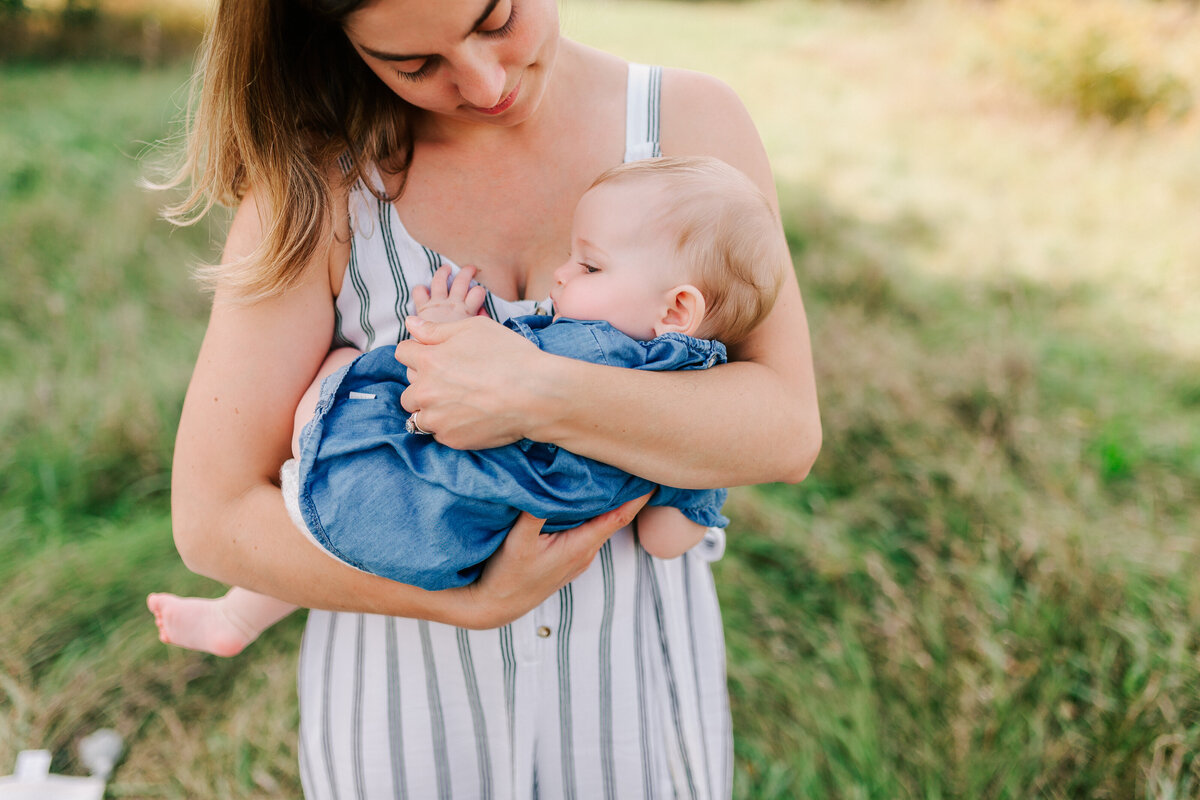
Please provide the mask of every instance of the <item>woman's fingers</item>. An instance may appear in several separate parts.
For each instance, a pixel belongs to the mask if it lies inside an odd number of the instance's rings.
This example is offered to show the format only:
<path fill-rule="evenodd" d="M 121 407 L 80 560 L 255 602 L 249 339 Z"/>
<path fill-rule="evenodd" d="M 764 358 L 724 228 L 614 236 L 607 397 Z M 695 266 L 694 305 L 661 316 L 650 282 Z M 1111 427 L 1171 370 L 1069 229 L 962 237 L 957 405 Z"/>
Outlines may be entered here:
<path fill-rule="evenodd" d="M 470 588 L 476 611 L 486 610 L 488 623 L 494 626 L 507 623 L 527 612 L 587 569 L 600 548 L 616 531 L 630 523 L 651 496 L 646 494 L 573 529 L 550 534 L 540 533 L 544 522 L 524 512 L 520 515 L 499 549 L 486 563 L 481 578 Z"/>
<path fill-rule="evenodd" d="M 630 524 L 652 495 L 647 494 L 641 497 L 636 498 L 571 530 L 566 532 L 579 539 L 581 547 L 597 549 L 616 531 Z"/>
<path fill-rule="evenodd" d="M 464 321 L 437 323 L 414 316 L 406 317 L 405 325 L 416 345 L 425 344 L 438 344 L 447 340 L 456 333 Z M 408 361 L 400 357 L 400 350 L 398 344 L 397 355 L 398 360 L 411 366 Z M 415 347 L 410 347 L 405 349 L 414 351 Z M 399 344 L 407 344 L 403 342 Z"/>
<path fill-rule="evenodd" d="M 458 449 L 482 449 L 508 444 L 521 438 L 529 424 L 528 418 L 539 396 L 525 387 L 513 384 L 512 375 L 537 374 L 540 358 L 552 359 L 520 334 L 486 318 L 470 317 L 453 322 L 435 322 L 422 318 L 409 318 L 404 322 L 412 337 L 396 345 L 396 359 L 416 372 L 402 398 L 403 407 L 409 411 L 422 410 L 421 420 L 432 424 L 439 442 Z"/>
<path fill-rule="evenodd" d="M 618 530 L 629 525 L 651 496 L 647 494 L 571 529 L 541 536 L 540 531 L 543 522 L 523 514 L 510 534 L 525 537 L 522 547 L 536 547 L 538 556 L 548 555 L 549 571 L 560 576 L 556 589 L 569 582 L 587 569 L 600 547 Z M 537 522 L 535 528 L 529 521 Z"/>
<path fill-rule="evenodd" d="M 600 548 L 616 531 L 630 524 L 652 495 L 648 494 L 628 502 L 573 529 L 555 535 L 560 536 L 565 535 L 570 544 L 584 557 L 563 583 L 570 582 L 587 568 Z"/>
<path fill-rule="evenodd" d="M 508 534 L 508 538 L 516 537 L 513 542 L 529 549 L 537 541 L 546 520 L 537 518 L 526 512 L 522 512 Z"/>

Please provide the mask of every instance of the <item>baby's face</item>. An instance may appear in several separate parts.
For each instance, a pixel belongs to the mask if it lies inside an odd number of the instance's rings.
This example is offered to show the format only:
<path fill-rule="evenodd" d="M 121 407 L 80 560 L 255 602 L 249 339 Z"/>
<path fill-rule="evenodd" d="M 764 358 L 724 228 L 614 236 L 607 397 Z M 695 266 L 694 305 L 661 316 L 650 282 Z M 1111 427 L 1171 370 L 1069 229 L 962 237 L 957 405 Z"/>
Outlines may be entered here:
<path fill-rule="evenodd" d="M 570 256 L 555 272 L 551 293 L 557 317 L 585 320 L 605 320 L 633 339 L 646 340 L 654 337 L 654 327 L 666 311 L 670 290 L 685 281 L 676 267 L 676 258 L 669 237 L 661 224 L 654 223 L 660 190 L 649 188 L 642 182 L 617 181 L 603 184 L 587 192 L 580 201 L 575 211 Z"/>

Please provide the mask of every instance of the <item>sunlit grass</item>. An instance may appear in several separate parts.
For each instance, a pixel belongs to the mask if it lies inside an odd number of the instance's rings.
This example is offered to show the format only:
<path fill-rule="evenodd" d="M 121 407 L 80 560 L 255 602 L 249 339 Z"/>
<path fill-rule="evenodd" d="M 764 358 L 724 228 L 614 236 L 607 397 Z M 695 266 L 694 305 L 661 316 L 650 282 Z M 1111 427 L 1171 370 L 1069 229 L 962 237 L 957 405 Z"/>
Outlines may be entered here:
<path fill-rule="evenodd" d="M 1200 197 L 1200 113 L 1158 125 L 1119 128 L 1077 119 L 1071 110 L 1044 104 L 1003 66 L 1013 54 L 991 30 L 1030 2 L 978 5 L 940 2 L 892 5 L 869 13 L 839 5 L 775 4 L 768 13 L 747 13 L 742 6 L 724 6 L 681 14 L 670 4 L 633 8 L 624 2 L 569 5 L 563 16 L 568 32 L 629 57 L 716 72 L 741 93 L 761 129 L 780 185 L 785 212 L 804 200 L 790 188 L 819 186 L 823 206 L 897 230 L 914 250 L 913 268 L 944 277 L 1020 276 L 1059 291 L 1084 283 L 1095 287 L 1108 315 L 1163 350 L 1192 358 L 1200 356 L 1200 229 L 1178 215 Z M 1068 34 L 1092 21 L 1142 19 L 1139 42 L 1158 29 L 1163 51 L 1158 56 L 1200 96 L 1200 16 L 1176 4 L 1058 3 Z M 1121 6 L 1124 16 L 1101 13 L 1104 6 Z M 1118 27 L 1113 35 L 1134 36 Z"/>

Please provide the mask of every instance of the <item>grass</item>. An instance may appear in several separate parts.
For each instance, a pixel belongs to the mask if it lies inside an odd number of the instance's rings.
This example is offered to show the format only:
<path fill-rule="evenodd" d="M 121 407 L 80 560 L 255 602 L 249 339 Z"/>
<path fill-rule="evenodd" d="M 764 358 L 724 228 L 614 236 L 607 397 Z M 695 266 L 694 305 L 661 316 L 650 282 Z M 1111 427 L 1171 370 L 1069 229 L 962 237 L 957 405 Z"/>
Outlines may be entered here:
<path fill-rule="evenodd" d="M 1095 117 L 1118 123 L 1130 121 L 1145 122 L 1187 115 L 1193 104 L 1193 89 L 1184 76 L 1200 65 L 1192 49 L 1194 32 L 1187 9 L 1170 3 L 1160 9 L 1123 2 L 1076 3 L 1072 6 L 1046 0 L 1008 0 L 996 14 L 988 33 L 998 39 L 1003 57 L 996 60 L 1015 78 L 1051 102 L 1070 108 L 1083 117 Z"/>
<path fill-rule="evenodd" d="M 567 33 L 631 58 L 715 71 L 742 93 L 768 145 L 812 326 L 826 443 L 814 473 L 804 484 L 735 490 L 728 555 L 716 567 L 727 627 L 738 798 L 1200 798 L 1200 593 L 1192 579 L 1200 563 L 1200 310 L 1196 114 L 1115 126 L 1054 105 L 1008 70 L 983 14 L 1012 12 L 936 3 L 879 6 L 789 3 L 679 5 L 631 2 L 566 5 Z M 73 741 L 101 724 L 119 728 L 131 748 L 110 785 L 110 797 L 296 797 L 294 669 L 300 622 L 292 619 L 231 661 L 161 647 L 141 601 L 149 590 L 219 591 L 181 567 L 170 543 L 166 490 L 174 425 L 207 310 L 185 267 L 213 255 L 222 225 L 173 232 L 152 216 L 158 199 L 135 188 L 141 143 L 162 137 L 180 96 L 183 70 L 5 66 L 0 74 L 0 257 L 6 278 L 0 301 L 0 671 L 0 772 L 22 747 L 49 746 L 57 769 L 75 773 Z M 1172 27 L 1171 50 L 1196 26 Z"/>

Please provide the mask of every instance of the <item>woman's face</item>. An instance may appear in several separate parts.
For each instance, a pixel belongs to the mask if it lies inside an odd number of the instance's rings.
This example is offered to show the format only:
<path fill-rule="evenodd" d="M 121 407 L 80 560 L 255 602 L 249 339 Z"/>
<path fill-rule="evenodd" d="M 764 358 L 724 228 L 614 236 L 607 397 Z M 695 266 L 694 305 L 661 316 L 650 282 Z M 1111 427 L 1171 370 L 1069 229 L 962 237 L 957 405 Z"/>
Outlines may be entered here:
<path fill-rule="evenodd" d="M 401 98 L 419 109 L 453 119 L 497 125 L 514 125 L 529 118 L 539 105 L 546 88 L 557 49 L 559 33 L 556 0 L 374 0 L 348 16 L 344 23 L 345 33 L 366 64 Z"/>

